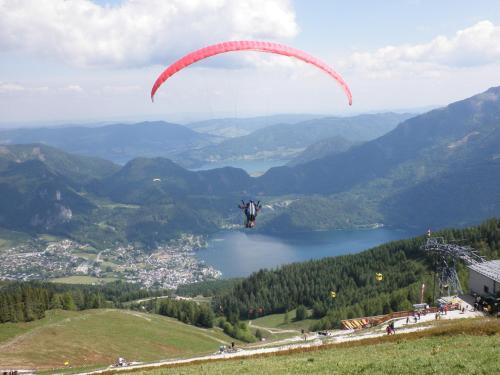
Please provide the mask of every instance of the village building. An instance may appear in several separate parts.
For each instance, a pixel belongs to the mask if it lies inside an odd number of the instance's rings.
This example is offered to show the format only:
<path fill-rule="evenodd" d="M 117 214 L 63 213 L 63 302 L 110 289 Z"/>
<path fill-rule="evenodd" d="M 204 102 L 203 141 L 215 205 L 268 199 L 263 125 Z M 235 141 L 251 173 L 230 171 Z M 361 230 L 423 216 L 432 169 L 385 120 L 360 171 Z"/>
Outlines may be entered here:
<path fill-rule="evenodd" d="M 470 293 L 480 295 L 485 297 L 493 295 L 494 297 L 498 293 L 500 293 L 500 260 L 494 260 L 468 265 L 469 271 L 469 283 Z"/>

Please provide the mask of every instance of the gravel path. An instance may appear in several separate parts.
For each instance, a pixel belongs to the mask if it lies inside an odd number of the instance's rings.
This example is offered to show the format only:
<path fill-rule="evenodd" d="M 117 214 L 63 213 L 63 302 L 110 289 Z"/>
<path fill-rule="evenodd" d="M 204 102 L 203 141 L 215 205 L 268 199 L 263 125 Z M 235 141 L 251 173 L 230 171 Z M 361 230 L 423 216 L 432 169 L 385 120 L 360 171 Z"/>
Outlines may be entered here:
<path fill-rule="evenodd" d="M 310 333 L 305 341 L 301 335 L 295 337 L 267 343 L 263 343 L 260 347 L 256 347 L 241 349 L 233 353 L 215 353 L 215 354 L 183 359 L 172 359 L 144 364 L 140 364 L 124 367 L 110 367 L 105 369 L 79 374 L 84 375 L 99 374 L 110 371 L 117 372 L 127 371 L 140 369 L 149 370 L 169 365 L 184 364 L 193 364 L 200 362 L 231 358 L 243 358 L 261 354 L 281 352 L 296 349 L 322 346 L 327 344 L 357 341 L 386 335 L 385 328 L 388 324 L 384 324 L 371 329 L 354 331 L 355 330 L 345 330 L 333 331 L 327 336 L 320 336 L 315 333 Z M 427 314 L 420 319 L 417 323 L 412 322 L 412 317 L 407 325 L 406 318 L 394 319 L 396 334 L 403 334 L 428 329 L 433 325 L 422 323 L 428 323 L 435 320 L 435 314 Z M 460 299 L 460 303 L 467 308 L 464 314 L 460 311 L 450 311 L 445 315 L 440 316 L 440 320 L 447 320 L 465 318 L 470 318 L 484 316 L 479 312 L 474 312 L 471 305 Z"/>

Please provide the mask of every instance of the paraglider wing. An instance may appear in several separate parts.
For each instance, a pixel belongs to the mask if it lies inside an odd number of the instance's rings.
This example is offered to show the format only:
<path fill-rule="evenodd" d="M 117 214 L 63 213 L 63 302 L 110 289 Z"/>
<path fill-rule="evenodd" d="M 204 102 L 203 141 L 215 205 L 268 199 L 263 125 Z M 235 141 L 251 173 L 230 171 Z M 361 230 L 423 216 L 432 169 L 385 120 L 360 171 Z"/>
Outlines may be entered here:
<path fill-rule="evenodd" d="M 303 51 L 284 45 L 272 42 L 254 41 L 229 41 L 208 46 L 190 53 L 175 62 L 162 72 L 153 85 L 151 92 L 151 99 L 154 100 L 154 96 L 159 87 L 170 77 L 179 71 L 196 62 L 218 54 L 235 51 L 255 51 L 278 54 L 296 58 L 300 60 L 313 65 L 322 70 L 336 80 L 340 85 L 344 91 L 348 99 L 349 105 L 352 105 L 352 94 L 347 84 L 337 72 L 327 64 L 319 59 Z"/>

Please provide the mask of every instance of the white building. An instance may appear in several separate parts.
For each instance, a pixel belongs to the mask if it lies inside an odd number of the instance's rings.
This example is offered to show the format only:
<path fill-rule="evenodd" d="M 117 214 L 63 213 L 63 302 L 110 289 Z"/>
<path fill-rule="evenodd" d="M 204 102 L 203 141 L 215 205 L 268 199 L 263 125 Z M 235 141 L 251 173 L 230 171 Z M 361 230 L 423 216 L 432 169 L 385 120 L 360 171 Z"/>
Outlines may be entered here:
<path fill-rule="evenodd" d="M 483 296 L 490 295 L 495 295 L 500 292 L 500 260 L 493 260 L 485 262 L 469 265 L 468 267 L 470 271 L 469 280 L 469 286 L 471 294 L 476 293 Z"/>

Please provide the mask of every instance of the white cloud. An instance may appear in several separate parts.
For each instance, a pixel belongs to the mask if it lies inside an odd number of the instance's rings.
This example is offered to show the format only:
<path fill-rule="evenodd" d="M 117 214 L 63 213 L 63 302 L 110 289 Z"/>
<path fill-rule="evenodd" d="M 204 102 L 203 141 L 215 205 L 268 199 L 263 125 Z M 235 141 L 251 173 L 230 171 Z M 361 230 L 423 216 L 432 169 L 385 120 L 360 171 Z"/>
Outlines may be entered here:
<path fill-rule="evenodd" d="M 45 86 L 33 87 L 27 87 L 18 83 L 4 82 L 0 82 L 0 94 L 6 94 L 27 93 L 42 93 L 46 92 L 50 89 L 49 88 Z"/>
<path fill-rule="evenodd" d="M 68 92 L 81 93 L 84 91 L 82 87 L 78 85 L 74 84 L 71 84 L 66 86 L 61 90 Z"/>
<path fill-rule="evenodd" d="M 290 0 L 128 0 L 118 6 L 102 6 L 87 0 L 0 0 L 0 48 L 7 50 L 21 50 L 40 55 L 57 58 L 76 66 L 141 66 L 157 63 L 164 63 L 178 56 L 180 51 L 186 51 L 209 43 L 232 39 L 255 38 L 277 39 L 293 37 L 299 32 Z"/>
<path fill-rule="evenodd" d="M 14 83 L 0 82 L 0 93 L 18 92 L 26 90 L 25 89 L 25 87 L 19 84 Z"/>
<path fill-rule="evenodd" d="M 470 27 L 457 31 L 453 37 L 438 36 L 427 43 L 411 45 L 387 46 L 379 49 L 374 52 L 355 52 L 342 65 L 364 71 L 373 76 L 392 76 L 399 72 L 412 73 L 416 75 L 435 76 L 448 69 L 480 66 L 500 62 L 500 26 L 495 26 L 491 21 L 481 21 Z"/>

